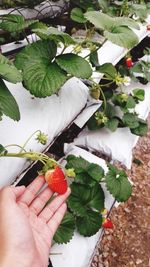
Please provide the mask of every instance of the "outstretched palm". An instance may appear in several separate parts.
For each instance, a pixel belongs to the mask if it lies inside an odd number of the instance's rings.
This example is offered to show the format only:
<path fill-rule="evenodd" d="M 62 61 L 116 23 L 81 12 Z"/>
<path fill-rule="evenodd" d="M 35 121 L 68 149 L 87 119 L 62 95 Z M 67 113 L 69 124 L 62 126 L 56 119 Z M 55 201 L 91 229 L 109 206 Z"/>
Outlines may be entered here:
<path fill-rule="evenodd" d="M 17 251 L 17 261 L 20 262 L 24 260 L 24 263 L 31 262 L 32 266 L 41 267 L 47 267 L 48 263 L 48 257 L 52 239 L 66 211 L 66 206 L 65 201 L 70 193 L 69 189 L 64 195 L 60 195 L 56 197 L 46 206 L 45 205 L 48 200 L 52 197 L 53 193 L 48 187 L 43 190 L 40 194 L 37 194 L 45 182 L 44 177 L 40 176 L 31 183 L 26 189 L 16 188 L 14 189 L 10 188 L 4 189 L 0 196 L 2 200 L 0 203 L 3 203 L 5 198 L 5 202 L 7 205 L 0 204 L 0 213 L 3 208 L 3 217 L 0 223 L 0 234 L 2 237 L 2 239 L 8 240 L 8 244 L 6 244 L 6 248 L 12 251 L 13 256 Z M 4 235 L 5 234 L 5 227 L 7 230 L 7 239 Z M 5 197 L 9 193 L 9 198 Z M 27 266 L 23 264 L 19 266 Z M 6 225 L 4 227 L 3 221 Z"/>

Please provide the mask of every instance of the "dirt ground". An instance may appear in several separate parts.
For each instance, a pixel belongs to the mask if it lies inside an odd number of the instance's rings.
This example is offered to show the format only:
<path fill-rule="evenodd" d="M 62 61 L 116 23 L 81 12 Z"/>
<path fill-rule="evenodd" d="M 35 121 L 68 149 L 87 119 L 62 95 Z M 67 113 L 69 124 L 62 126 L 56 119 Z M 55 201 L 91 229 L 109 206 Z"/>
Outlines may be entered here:
<path fill-rule="evenodd" d="M 150 182 L 149 184 L 150 178 L 150 115 L 148 119 L 149 125 L 149 131 L 147 135 L 139 139 L 139 141 L 134 151 L 134 160 L 131 171 L 128 171 L 128 173 L 134 183 L 132 197 L 125 203 L 113 208 L 112 212 L 110 217 L 114 224 L 114 230 L 106 230 L 102 239 L 98 244 L 96 248 L 95 253 L 90 267 L 150 267 Z"/>

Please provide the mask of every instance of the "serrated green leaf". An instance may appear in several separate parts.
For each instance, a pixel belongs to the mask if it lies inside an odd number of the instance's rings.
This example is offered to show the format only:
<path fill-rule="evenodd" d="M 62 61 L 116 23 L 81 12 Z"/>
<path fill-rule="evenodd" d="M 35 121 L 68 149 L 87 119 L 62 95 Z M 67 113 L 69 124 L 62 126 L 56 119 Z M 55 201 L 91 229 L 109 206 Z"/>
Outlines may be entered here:
<path fill-rule="evenodd" d="M 97 120 L 95 118 L 95 114 L 92 116 L 91 117 L 88 121 L 87 124 L 87 126 L 89 130 L 94 130 L 92 131 L 99 129 L 100 129 L 105 125 L 100 124 L 102 125 L 98 125 Z"/>
<path fill-rule="evenodd" d="M 106 186 L 109 191 L 114 197 L 117 201 L 121 201 L 122 202 L 128 200 L 128 199 L 131 195 L 132 191 L 132 188 L 130 183 L 127 177 L 127 176 L 124 171 L 117 170 L 110 168 L 109 167 L 109 172 L 105 175 Z"/>
<path fill-rule="evenodd" d="M 74 214 L 82 216 L 86 216 L 87 214 L 87 209 L 86 205 L 88 202 L 90 198 L 90 187 L 84 185 L 78 184 L 77 184 L 73 182 L 70 187 L 71 187 L 71 194 L 68 199 L 68 206 L 69 208 Z"/>
<path fill-rule="evenodd" d="M 79 156 L 80 157 L 77 157 L 73 155 L 69 155 L 66 159 L 67 162 L 66 167 L 67 169 L 72 168 L 74 169 L 76 174 L 86 172 L 90 164 L 90 163 L 83 158 Z"/>
<path fill-rule="evenodd" d="M 57 28 L 51 27 L 47 27 L 46 29 L 42 28 L 41 30 L 41 28 L 33 29 L 33 33 L 34 32 L 42 39 L 47 39 L 52 40 L 57 42 L 61 42 L 65 44 L 66 45 L 74 44 L 75 42 L 73 38 L 68 34 L 58 30 Z"/>
<path fill-rule="evenodd" d="M 67 74 L 57 65 L 55 61 L 51 63 L 56 54 L 56 44 L 52 41 L 47 40 L 41 41 L 41 40 L 28 46 L 19 53 L 16 58 L 15 63 L 18 69 L 23 70 L 23 81 L 24 85 L 30 92 L 32 94 L 37 97 L 43 97 L 50 96 L 53 94 L 58 92 L 60 88 L 65 82 L 67 79 Z"/>
<path fill-rule="evenodd" d="M 19 108 L 15 99 L 6 86 L 2 79 L 0 79 L 0 108 L 3 113 L 7 116 L 14 120 L 19 121 L 20 119 L 20 115 Z"/>
<path fill-rule="evenodd" d="M 21 72 L 19 72 L 15 66 L 6 64 L 0 64 L 0 77 L 5 80 L 10 82 L 13 83 L 21 82 L 22 80 L 22 76 Z"/>
<path fill-rule="evenodd" d="M 71 186 L 71 194 L 68 200 L 68 206 L 72 212 L 73 212 L 77 215 L 82 216 L 86 216 L 89 209 L 95 209 L 99 211 L 101 211 L 104 207 L 104 194 L 102 189 L 100 185 L 98 184 L 97 184 L 92 187 L 91 187 L 84 185 L 78 184 L 74 182 L 73 182 Z"/>
<path fill-rule="evenodd" d="M 137 45 L 139 41 L 137 36 L 132 30 L 125 26 L 117 26 L 119 27 L 114 27 L 112 31 L 111 32 L 107 31 L 104 31 L 104 35 L 107 39 L 113 43 L 114 43 L 119 46 L 129 49 Z"/>
<path fill-rule="evenodd" d="M 111 119 L 116 115 L 116 111 L 115 106 L 107 102 L 106 111 L 106 116 Z"/>
<path fill-rule="evenodd" d="M 10 60 L 9 60 L 4 56 L 0 54 L 0 74 L 1 78 L 7 81 L 14 83 L 21 82 L 22 80 L 22 76 L 21 72 L 17 70 L 17 69 Z"/>
<path fill-rule="evenodd" d="M 92 51 L 89 57 L 89 59 L 93 67 L 98 67 L 99 66 L 98 53 L 99 52 L 95 51 L 93 53 Z"/>
<path fill-rule="evenodd" d="M 101 180 L 104 176 L 104 171 L 102 167 L 97 164 L 91 163 L 88 168 L 87 171 L 87 172 L 90 176 L 91 178 L 92 176 L 92 179 L 98 182 L 102 181 Z"/>
<path fill-rule="evenodd" d="M 70 16 L 72 20 L 77 22 L 80 23 L 86 23 L 87 21 L 87 20 L 84 16 L 83 12 L 81 8 L 76 7 L 71 10 L 71 15 Z"/>
<path fill-rule="evenodd" d="M 106 14 L 102 13 L 98 11 L 89 11 L 84 14 L 87 19 L 88 20 L 97 28 L 101 28 L 99 29 L 106 30 L 111 31 L 111 30 L 113 27 L 113 18 L 109 16 Z"/>
<path fill-rule="evenodd" d="M 93 209 L 93 208 L 99 211 L 99 212 L 103 210 L 104 208 L 104 193 L 100 184 L 97 184 L 91 188 L 90 195 L 90 199 L 88 203 L 88 207 Z"/>
<path fill-rule="evenodd" d="M 77 217 L 76 222 L 78 232 L 82 235 L 86 237 L 89 237 L 97 233 L 101 227 L 102 223 L 102 218 L 101 214 L 94 211 L 88 211 L 88 212 L 87 216 L 83 217 Z"/>
<path fill-rule="evenodd" d="M 33 64 L 44 63 L 46 64 L 51 63 L 51 62 L 54 58 L 56 55 L 57 49 L 56 45 L 53 41 L 45 40 L 40 40 L 36 42 L 28 45 L 19 52 L 16 57 L 15 62 L 15 66 L 19 69 L 23 70 L 26 66 Z"/>
<path fill-rule="evenodd" d="M 61 69 L 59 67 L 55 62 L 50 64 L 40 63 L 39 61 L 39 64 L 32 64 L 24 69 L 23 71 L 23 75 L 24 79 L 23 78 L 25 88 L 30 91 L 30 93 L 37 97 L 45 97 L 50 96 L 58 92 L 67 79 L 66 73 Z"/>
<path fill-rule="evenodd" d="M 68 54 L 59 55 L 61 56 L 56 57 L 56 61 L 59 66 L 68 73 L 76 77 L 81 78 L 88 78 L 92 75 L 92 71 L 91 67 L 87 61 L 83 58 L 77 55 L 70 53 L 66 53 Z"/>
<path fill-rule="evenodd" d="M 0 64 L 4 64 L 13 65 L 13 63 L 7 58 L 1 54 L 0 55 Z"/>
<path fill-rule="evenodd" d="M 18 32 L 23 30 L 27 28 L 31 25 L 37 21 L 38 20 L 28 20 L 26 21 L 23 16 L 19 15 L 11 14 L 5 14 L 7 15 L 3 15 L 1 16 L 2 22 L 0 24 L 0 28 L 11 33 L 14 32 Z"/>
<path fill-rule="evenodd" d="M 83 172 L 81 173 L 77 173 L 75 178 L 75 182 L 77 183 L 84 184 L 90 186 L 90 187 L 95 185 L 96 183 L 97 182 L 93 179 L 91 177 L 87 172 Z"/>
<path fill-rule="evenodd" d="M 115 26 L 126 26 L 137 29 L 138 31 L 140 29 L 139 24 L 134 20 L 130 18 L 124 17 L 116 17 L 114 18 L 115 22 Z"/>
<path fill-rule="evenodd" d="M 99 28 L 106 31 L 111 32 L 114 28 L 122 26 L 126 26 L 136 28 L 134 29 L 139 29 L 139 25 L 133 20 L 129 18 L 123 17 L 124 18 L 118 17 L 114 17 L 116 18 L 111 17 L 108 15 L 98 11 L 90 11 L 85 13 L 85 17 L 93 24 L 95 25 L 95 27 Z"/>
<path fill-rule="evenodd" d="M 110 118 L 106 124 L 106 127 L 112 131 L 113 132 L 115 132 L 118 126 L 119 122 L 117 118 L 112 118 L 111 120 Z"/>
<path fill-rule="evenodd" d="M 127 100 L 126 107 L 128 109 L 130 109 L 135 108 L 136 104 L 136 103 L 133 97 L 131 96 L 129 96 Z"/>
<path fill-rule="evenodd" d="M 131 129 L 137 128 L 139 126 L 139 122 L 138 119 L 137 114 L 135 114 L 127 112 L 128 113 L 125 113 L 122 119 L 123 122 L 125 126 L 129 127 Z"/>
<path fill-rule="evenodd" d="M 139 118 L 138 124 L 139 122 L 139 126 L 135 128 L 131 129 L 131 132 L 136 135 L 141 136 L 145 135 L 148 131 L 148 126 L 146 122 L 147 121 L 141 120 Z"/>
<path fill-rule="evenodd" d="M 108 5 L 108 1 L 106 0 L 98 0 L 98 2 L 101 9 L 102 7 L 102 11 L 105 13 L 107 13 L 109 9 Z"/>
<path fill-rule="evenodd" d="M 143 101 L 145 98 L 145 91 L 142 89 L 136 88 L 138 89 L 134 89 L 132 92 L 135 98 L 136 97 L 138 100 Z"/>
<path fill-rule="evenodd" d="M 65 244 L 69 242 L 72 238 L 74 233 L 75 227 L 75 219 L 73 215 L 69 212 L 67 212 L 60 225 L 53 238 L 56 243 L 60 244 L 65 243 Z"/>
<path fill-rule="evenodd" d="M 104 73 L 107 77 L 113 80 L 117 75 L 117 71 L 115 67 L 110 63 L 106 63 L 102 65 L 97 67 L 96 70 L 100 72 L 100 73 Z"/>

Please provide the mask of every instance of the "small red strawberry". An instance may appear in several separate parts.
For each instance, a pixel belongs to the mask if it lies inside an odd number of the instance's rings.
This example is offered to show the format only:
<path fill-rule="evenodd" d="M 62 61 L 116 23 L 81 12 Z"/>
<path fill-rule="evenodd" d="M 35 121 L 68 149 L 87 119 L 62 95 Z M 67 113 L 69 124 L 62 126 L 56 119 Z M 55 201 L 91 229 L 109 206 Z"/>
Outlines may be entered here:
<path fill-rule="evenodd" d="M 104 222 L 102 224 L 103 228 L 108 229 L 113 229 L 113 225 L 112 221 L 108 218 L 104 219 Z"/>
<path fill-rule="evenodd" d="M 129 57 L 125 59 L 125 63 L 128 68 L 131 68 L 133 66 L 133 62 L 131 57 Z"/>
<path fill-rule="evenodd" d="M 147 31 L 150 31 L 150 25 L 147 25 Z"/>
<path fill-rule="evenodd" d="M 54 167 L 56 168 L 52 170 L 48 170 L 45 174 L 45 179 L 48 184 L 48 185 L 53 192 L 57 192 L 59 194 L 64 194 L 67 190 L 68 187 L 66 178 L 61 168 L 57 166 L 58 167 Z"/>

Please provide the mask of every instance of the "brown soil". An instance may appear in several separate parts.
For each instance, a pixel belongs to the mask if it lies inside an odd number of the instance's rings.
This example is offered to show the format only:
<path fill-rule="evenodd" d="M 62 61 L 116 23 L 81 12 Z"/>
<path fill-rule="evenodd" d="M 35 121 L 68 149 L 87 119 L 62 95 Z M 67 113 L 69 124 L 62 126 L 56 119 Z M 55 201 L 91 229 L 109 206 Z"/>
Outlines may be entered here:
<path fill-rule="evenodd" d="M 114 229 L 105 231 L 104 235 L 102 239 L 98 244 L 96 248 L 95 253 L 90 267 L 150 267 L 150 187 L 149 183 L 150 177 L 150 115 L 148 119 L 149 125 L 149 131 L 147 135 L 139 139 L 139 141 L 134 151 L 134 158 L 136 163 L 132 163 L 132 169 L 128 173 L 134 183 L 132 196 L 126 203 L 119 205 L 116 209 L 114 206 L 110 217 L 114 224 Z"/>

